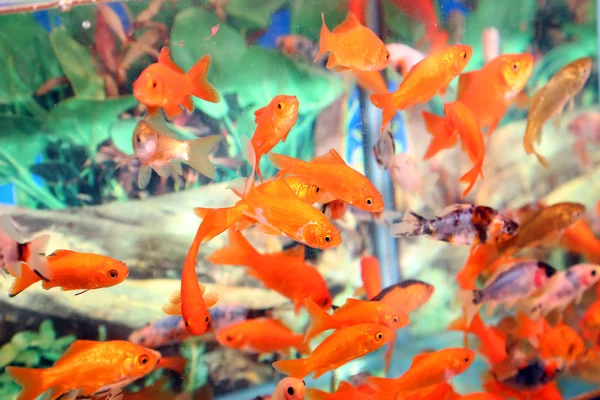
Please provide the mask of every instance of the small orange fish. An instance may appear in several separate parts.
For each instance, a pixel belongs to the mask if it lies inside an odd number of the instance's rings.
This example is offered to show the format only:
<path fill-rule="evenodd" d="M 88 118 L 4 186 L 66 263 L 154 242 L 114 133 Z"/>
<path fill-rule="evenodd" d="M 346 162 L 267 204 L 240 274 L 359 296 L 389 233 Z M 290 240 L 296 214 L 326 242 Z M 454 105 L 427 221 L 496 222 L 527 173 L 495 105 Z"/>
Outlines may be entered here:
<path fill-rule="evenodd" d="M 68 250 L 58 250 L 46 257 L 51 279 L 47 278 L 39 271 L 33 270 L 26 264 L 21 265 L 21 277 L 14 280 L 9 292 L 9 297 L 14 297 L 33 284 L 42 280 L 42 287 L 46 290 L 59 286 L 63 291 L 80 290 L 81 294 L 90 290 L 110 287 L 119 284 L 128 276 L 129 270 L 123 262 L 105 256 L 89 253 L 81 253 Z"/>
<path fill-rule="evenodd" d="M 585 330 L 600 330 L 600 299 L 597 299 L 588 307 L 583 315 L 580 320 L 580 326 Z"/>
<path fill-rule="evenodd" d="M 392 332 L 409 324 L 410 320 L 408 315 L 403 313 L 399 313 L 395 308 L 387 304 L 375 301 L 365 301 L 349 298 L 343 306 L 335 310 L 332 315 L 327 313 L 310 299 L 306 299 L 305 306 L 309 315 L 311 323 L 306 333 L 305 341 L 309 342 L 316 335 L 322 332 L 332 329 L 340 329 L 351 326 L 364 323 L 370 323 L 382 325 L 388 327 Z"/>
<path fill-rule="evenodd" d="M 370 96 L 371 102 L 383 111 L 381 132 L 383 133 L 397 111 L 402 110 L 412 105 L 426 102 L 440 92 L 444 92 L 448 85 L 466 66 L 472 56 L 472 47 L 465 45 L 453 45 L 430 55 L 415 65 L 404 79 L 396 92 L 388 94 L 374 94 Z"/>
<path fill-rule="evenodd" d="M 353 386 L 347 382 L 341 382 L 338 387 L 336 391 L 332 393 L 325 392 L 317 389 L 310 388 L 306 390 L 306 399 L 309 400 L 369 400 L 373 399 L 369 394 L 361 392 L 359 389 Z"/>
<path fill-rule="evenodd" d="M 560 246 L 566 249 L 570 252 L 584 255 L 591 263 L 600 263 L 600 241 L 594 234 L 588 222 L 584 219 L 579 219 L 564 231 L 560 238 Z"/>
<path fill-rule="evenodd" d="M 472 111 L 473 115 L 477 118 L 481 129 L 487 127 L 487 133 L 491 134 L 505 114 L 508 109 L 525 87 L 533 71 L 534 60 L 532 55 L 528 53 L 521 54 L 507 54 L 498 56 L 478 70 L 460 74 L 457 92 L 457 99 Z"/>
<path fill-rule="evenodd" d="M 296 175 L 304 178 L 309 182 L 317 186 L 338 199 L 357 208 L 371 212 L 383 212 L 384 204 L 382 196 L 369 179 L 347 165 L 339 154 L 332 148 L 327 154 L 314 158 L 309 162 L 278 154 L 270 153 L 269 158 L 274 165 L 281 170 L 280 175 Z"/>
<path fill-rule="evenodd" d="M 321 55 L 327 52 L 331 53 L 327 64 L 327 68 L 339 71 L 350 69 L 365 71 L 378 71 L 384 69 L 387 65 L 389 58 L 389 52 L 379 37 L 367 27 L 363 26 L 353 12 L 348 12 L 346 19 L 339 25 L 330 32 L 325 23 L 324 14 L 322 14 L 322 26 L 320 40 L 319 52 L 315 59 L 315 63 Z"/>
<path fill-rule="evenodd" d="M 285 355 L 289 355 L 289 349 L 294 348 L 299 352 L 303 354 L 310 354 L 310 347 L 308 343 L 304 343 L 304 335 L 300 334 L 296 334 L 279 320 L 264 318 L 259 318 L 236 323 L 219 330 L 216 335 L 217 340 L 222 346 L 234 349 L 261 354 L 279 352 Z"/>
<path fill-rule="evenodd" d="M 181 105 L 190 112 L 194 110 L 192 95 L 209 102 L 216 103 L 220 102 L 220 96 L 207 79 L 211 61 L 210 55 L 205 55 L 186 73 L 170 58 L 169 48 L 165 46 L 161 50 L 157 63 L 149 65 L 140 75 L 133 85 L 133 92 L 136 99 L 148 107 L 148 115 L 155 115 L 159 108 L 163 108 L 169 120 L 182 113 Z"/>
<path fill-rule="evenodd" d="M 182 167 L 180 161 L 183 161 L 202 174 L 213 180 L 216 176 L 214 167 L 208 157 L 221 138 L 219 134 L 191 140 L 179 140 L 176 134 L 169 129 L 159 115 L 158 119 L 148 117 L 137 124 L 133 133 L 132 140 L 134 152 L 134 157 L 140 159 L 141 165 L 137 181 L 140 189 L 144 188 L 149 184 L 152 168 L 162 177 L 183 175 Z"/>
<path fill-rule="evenodd" d="M 382 285 L 381 270 L 379 260 L 374 256 L 363 256 L 361 259 L 361 277 L 363 284 L 362 288 L 356 289 L 355 296 L 359 296 L 365 293 L 367 300 L 372 299 L 380 293 L 382 289 Z"/>
<path fill-rule="evenodd" d="M 445 118 L 440 117 L 427 111 L 421 111 L 428 131 L 433 137 L 429 146 L 424 156 L 424 160 L 431 158 L 441 150 L 453 147 L 460 136 L 463 151 L 465 151 L 473 163 L 473 167 L 459 179 L 461 183 L 466 183 L 469 185 L 462 194 L 461 199 L 465 197 L 473 187 L 479 175 L 483 178 L 483 174 L 482 170 L 485 153 L 483 138 L 479 125 L 475 117 L 468 107 L 461 102 L 455 101 L 444 105 Z"/>
<path fill-rule="evenodd" d="M 251 143 L 254 148 L 256 159 L 256 171 L 261 181 L 262 179 L 259 166 L 262 156 L 272 150 L 279 141 L 285 142 L 290 131 L 297 121 L 299 104 L 296 96 L 279 95 L 274 97 L 268 105 L 255 111 L 255 122 L 257 125 L 254 133 L 251 139 Z"/>
<path fill-rule="evenodd" d="M 48 264 L 45 255 L 47 246 L 50 240 L 50 235 L 42 235 L 30 240 L 26 240 L 17 230 L 11 217 L 3 214 L 0 218 L 0 272 L 4 270 L 17 277 L 21 277 L 21 267 L 22 263 L 27 263 L 30 269 L 35 270 L 46 277 L 51 277 Z"/>
<path fill-rule="evenodd" d="M 497 363 L 503 360 L 507 357 L 506 348 L 506 339 L 499 331 L 493 328 L 486 326 L 479 314 L 476 314 L 471 323 L 467 328 L 466 318 L 463 316 L 452 322 L 447 328 L 447 330 L 453 330 L 462 331 L 466 333 L 472 333 L 478 337 L 481 343 L 480 352 L 487 357 L 489 361 L 493 364 Z"/>
<path fill-rule="evenodd" d="M 69 347 L 60 359 L 56 361 L 52 367 L 37 369 L 6 366 L 6 373 L 23 388 L 16 399 L 21 400 L 34 400 L 46 390 L 52 389 L 52 398 L 55 399 L 72 390 L 80 390 L 79 395 L 83 397 L 97 397 L 110 391 L 119 389 L 151 372 L 159 363 L 161 356 L 158 352 L 121 340 L 100 342 L 85 340 L 76 340 Z"/>
<path fill-rule="evenodd" d="M 575 362 L 587 350 L 583 339 L 574 329 L 563 323 L 560 323 L 548 331 L 539 336 L 539 349 L 541 357 L 545 359 L 556 357 L 562 358 L 569 365 Z"/>
<path fill-rule="evenodd" d="M 274 362 L 273 367 L 278 371 L 293 377 L 301 379 L 314 372 L 315 379 L 329 371 L 336 369 L 350 361 L 361 357 L 382 347 L 387 341 L 391 334 L 389 328 L 376 324 L 366 323 L 351 326 L 334 332 L 316 347 L 308 358 L 293 360 L 285 360 Z"/>
<path fill-rule="evenodd" d="M 290 377 L 286 377 L 281 380 L 277 385 L 272 395 L 270 400 L 304 400 L 307 390 L 305 384 L 305 382 L 299 379 Z"/>
<path fill-rule="evenodd" d="M 304 261 L 304 250 L 301 245 L 286 251 L 270 254 L 259 254 L 241 233 L 232 228 L 228 231 L 229 241 L 228 246 L 215 251 L 206 259 L 216 264 L 236 265 L 249 267 L 248 274 L 261 281 L 266 287 L 276 291 L 293 301 L 296 314 L 304 304 L 305 299 L 311 299 L 321 307 L 328 310 L 331 306 L 332 300 L 325 281 L 318 270 Z M 285 268 L 280 267 L 285 264 Z"/>

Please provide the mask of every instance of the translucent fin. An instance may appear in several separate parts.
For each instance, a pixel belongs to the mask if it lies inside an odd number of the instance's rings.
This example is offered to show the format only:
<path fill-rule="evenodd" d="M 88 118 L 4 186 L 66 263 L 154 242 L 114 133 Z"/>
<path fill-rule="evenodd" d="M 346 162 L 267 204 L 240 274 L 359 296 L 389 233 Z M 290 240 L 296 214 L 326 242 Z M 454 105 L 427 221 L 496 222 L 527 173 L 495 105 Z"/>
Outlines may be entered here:
<path fill-rule="evenodd" d="M 207 309 L 210 308 L 215 305 L 218 301 L 219 297 L 217 293 L 212 292 L 210 293 L 205 293 L 203 296 L 205 303 Z"/>
<path fill-rule="evenodd" d="M 189 147 L 188 154 L 188 158 L 186 161 L 191 167 L 211 179 L 215 179 L 216 175 L 214 166 L 209 160 L 208 155 L 210 154 L 221 139 L 221 135 L 213 135 L 193 140 L 188 142 Z"/>
<path fill-rule="evenodd" d="M 138 174 L 138 178 L 137 181 L 139 189 L 143 189 L 147 186 L 149 182 L 151 177 L 152 171 L 151 167 L 147 165 L 143 165 L 140 169 Z"/>

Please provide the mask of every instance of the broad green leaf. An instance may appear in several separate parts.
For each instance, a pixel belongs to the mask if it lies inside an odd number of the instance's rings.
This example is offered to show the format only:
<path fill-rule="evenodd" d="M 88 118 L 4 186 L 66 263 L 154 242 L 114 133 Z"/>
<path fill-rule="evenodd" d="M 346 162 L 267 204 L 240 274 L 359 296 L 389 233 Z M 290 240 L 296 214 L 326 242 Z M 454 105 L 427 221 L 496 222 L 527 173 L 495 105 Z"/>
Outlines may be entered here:
<path fill-rule="evenodd" d="M 288 0 L 227 0 L 225 8 L 226 14 L 233 19 L 235 24 L 247 29 L 264 29 L 268 27 L 270 23 L 272 14 L 283 6 Z"/>
<path fill-rule="evenodd" d="M 181 355 L 188 360 L 184 375 L 185 375 L 182 391 L 186 393 L 192 393 L 204 385 L 208 379 L 208 369 L 205 359 L 204 361 L 205 345 L 193 339 L 191 339 L 184 342 L 181 347 Z"/>
<path fill-rule="evenodd" d="M 124 120 L 120 120 L 114 123 L 111 127 L 110 132 L 110 136 L 113 143 L 120 151 L 126 154 L 130 155 L 134 154 L 132 143 L 132 135 L 136 125 L 139 121 L 139 119 L 128 119 Z"/>
<path fill-rule="evenodd" d="M 36 119 L 28 117 L 12 116 L 1 115 L 0 118 L 0 126 L 2 126 L 2 131 L 0 134 L 0 184 L 4 184 L 10 182 L 21 173 L 28 173 L 27 169 L 34 164 L 37 156 L 42 153 L 47 143 L 47 141 L 41 130 L 41 122 Z"/>
<path fill-rule="evenodd" d="M 50 41 L 55 53 L 59 60 L 66 75 L 70 82 L 77 97 L 88 99 L 96 99 L 100 100 L 105 98 L 104 83 L 103 79 L 98 76 L 94 65 L 91 52 L 71 37 L 64 28 L 54 28 L 50 35 Z"/>
<path fill-rule="evenodd" d="M 345 18 L 347 11 L 347 0 L 330 0 L 326 1 L 320 0 L 292 0 L 291 15 L 291 34 L 297 34 L 304 35 L 314 42 L 318 42 L 322 25 L 321 13 L 324 13 L 326 24 L 330 31 L 341 22 Z"/>
<path fill-rule="evenodd" d="M 19 354 L 20 350 L 18 347 L 11 343 L 7 343 L 0 347 L 0 368 L 4 368 L 7 365 L 11 364 L 17 356 Z"/>
<path fill-rule="evenodd" d="M 35 349 L 30 349 L 20 352 L 13 362 L 23 364 L 27 367 L 34 367 L 39 365 L 41 357 L 39 351 Z"/>
<path fill-rule="evenodd" d="M 22 331 L 15 334 L 11 339 L 11 343 L 14 347 L 20 351 L 24 350 L 31 346 L 31 343 L 35 341 L 39 336 L 38 332 L 30 331 Z"/>
<path fill-rule="evenodd" d="M 61 353 L 65 351 L 70 345 L 72 342 L 76 340 L 76 336 L 74 335 L 67 335 L 59 338 L 55 340 L 51 347 L 51 351 L 56 351 Z"/>
<path fill-rule="evenodd" d="M 86 146 L 90 154 L 95 153 L 97 146 L 110 137 L 110 128 L 117 121 L 120 114 L 136 105 L 136 99 L 131 95 L 103 100 L 91 100 L 76 98 L 72 98 L 62 101 L 52 109 L 43 128 L 50 132 L 50 137 L 59 137 L 67 139 L 78 145 Z"/>
<path fill-rule="evenodd" d="M 49 349 L 53 343 L 56 339 L 56 335 L 52 321 L 53 320 L 47 319 L 40 324 L 39 330 L 40 334 L 36 342 L 34 342 L 36 346 L 44 350 Z"/>
<path fill-rule="evenodd" d="M 234 74 L 240 73 L 238 66 L 239 62 L 246 50 L 245 40 L 239 32 L 230 26 L 219 21 L 215 15 L 198 7 L 193 7 L 177 13 L 171 34 L 170 47 L 173 59 L 180 67 L 187 71 L 202 57 L 206 54 L 211 54 L 212 60 L 208 78 L 210 82 L 218 89 L 222 91 L 222 86 L 228 82 Z M 211 37 L 211 28 L 219 24 L 218 32 Z"/>

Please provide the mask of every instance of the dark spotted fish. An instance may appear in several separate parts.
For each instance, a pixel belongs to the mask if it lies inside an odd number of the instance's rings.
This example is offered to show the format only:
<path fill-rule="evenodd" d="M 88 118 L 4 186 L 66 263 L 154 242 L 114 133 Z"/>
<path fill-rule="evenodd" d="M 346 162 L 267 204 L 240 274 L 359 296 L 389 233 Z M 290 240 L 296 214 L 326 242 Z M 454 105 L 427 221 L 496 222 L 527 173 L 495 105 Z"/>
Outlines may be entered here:
<path fill-rule="evenodd" d="M 399 222 L 392 219 L 391 234 L 397 237 L 404 237 L 425 235 L 435 239 L 458 245 L 469 245 L 489 243 L 497 244 L 509 239 L 517 233 L 519 226 L 516 222 L 502 215 L 496 210 L 490 207 L 464 204 L 454 204 L 442 211 L 442 216 L 431 219 L 425 218 L 411 211 L 407 211 Z"/>
<path fill-rule="evenodd" d="M 388 128 L 380 137 L 376 144 L 374 146 L 372 150 L 375 158 L 378 164 L 385 169 L 390 168 L 394 163 L 396 149 L 392 131 Z"/>
<path fill-rule="evenodd" d="M 527 363 L 527 365 L 517 370 L 517 372 L 511 377 L 503 379 L 500 383 L 513 389 L 518 390 L 532 390 L 537 389 L 550 382 L 556 379 L 559 374 L 563 372 L 564 366 L 564 361 L 557 359 L 551 359 L 543 360 L 538 358 L 534 358 Z"/>

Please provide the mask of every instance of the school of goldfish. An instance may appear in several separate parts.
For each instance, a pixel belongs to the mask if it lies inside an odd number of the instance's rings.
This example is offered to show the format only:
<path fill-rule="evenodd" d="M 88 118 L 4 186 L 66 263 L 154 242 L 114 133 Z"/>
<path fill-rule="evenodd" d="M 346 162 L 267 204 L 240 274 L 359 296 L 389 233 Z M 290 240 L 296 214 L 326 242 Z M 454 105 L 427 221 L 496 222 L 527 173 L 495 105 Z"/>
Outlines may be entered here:
<path fill-rule="evenodd" d="M 600 278 L 600 245 L 585 217 L 585 206 L 576 202 L 528 204 L 519 209 L 495 209 L 484 205 L 452 204 L 436 216 L 426 217 L 407 210 L 401 218 L 386 218 L 392 235 L 399 238 L 423 236 L 452 245 L 471 247 L 470 255 L 457 277 L 463 316 L 449 325 L 447 329 L 464 332 L 464 345 L 417 354 L 408 370 L 398 378 L 370 377 L 358 386 L 343 381 L 333 394 L 307 387 L 302 379 L 311 375 L 316 378 L 388 345 L 384 361 L 388 372 L 397 331 L 411 324 L 411 315 L 434 295 L 435 287 L 418 280 L 405 280 L 383 289 L 378 258 L 364 253 L 359 266 L 364 286 L 342 304 L 335 305 L 324 277 L 306 259 L 302 245 L 274 253 L 260 253 L 242 233 L 253 226 L 266 234 L 284 236 L 308 247 L 327 250 L 340 245 L 343 239 L 336 223 L 351 207 L 378 215 L 384 210 L 384 198 L 370 180 L 349 166 L 335 149 L 306 161 L 271 152 L 277 143 L 285 141 L 298 119 L 299 101 L 295 95 L 279 95 L 255 112 L 256 131 L 242 146 L 252 171 L 249 177 L 230 186 L 240 199 L 230 207 L 190 209 L 202 219 L 182 267 L 180 290 L 173 293 L 162 308 L 167 317 L 133 333 L 127 341 L 75 341 L 53 367 L 42 369 L 8 366 L 7 372 L 22 388 L 17 400 L 33 400 L 46 391 L 52 400 L 71 394 L 86 397 L 108 397 L 158 367 L 183 372 L 185 359 L 161 356 L 156 348 L 213 331 L 220 346 L 261 355 L 279 353 L 284 359 L 273 362 L 273 368 L 286 375 L 273 394 L 272 399 L 562 399 L 555 378 L 568 372 L 597 378 L 600 371 L 600 289 L 594 302 L 592 288 Z M 523 92 L 535 64 L 531 54 L 504 54 L 491 59 L 482 69 L 462 74 L 472 55 L 471 46 L 444 44 L 448 34 L 437 29 L 435 22 L 427 25 L 425 38 L 436 44 L 429 55 L 414 53 L 415 61 L 398 57 L 396 47 L 386 46 L 375 33 L 363 25 L 364 17 L 350 11 L 343 22 L 330 31 L 323 16 L 317 59 L 328 53 L 327 69 L 352 72 L 360 82 L 376 82 L 369 100 L 382 111 L 381 139 L 372 151 L 380 165 L 393 171 L 396 160 L 393 136 L 386 129 L 396 113 L 446 92 L 451 81 L 458 77 L 457 99 L 444 103 L 443 117 L 423 110 L 422 117 L 432 140 L 422 159 L 429 159 L 459 143 L 473 165 L 459 180 L 467 186 L 462 196 L 466 196 L 482 176 L 486 142 L 511 105 L 524 104 L 530 109 L 523 141 L 526 154 L 534 154 L 545 167 L 550 163 L 535 149 L 546 122 L 574 104 L 574 98 L 590 76 L 592 59 L 575 60 L 556 73 L 530 100 Z M 182 174 L 181 161 L 210 178 L 216 175 L 208 157 L 219 141 L 218 135 L 183 142 L 164 122 L 194 108 L 192 96 L 210 102 L 220 102 L 218 92 L 207 79 L 211 58 L 206 54 L 187 73 L 180 69 L 164 46 L 157 61 L 142 72 L 133 87 L 135 98 L 147 108 L 148 116 L 139 122 L 131 136 L 136 159 L 142 164 L 137 183 L 146 187 L 153 171 L 163 177 Z M 119 285 L 129 274 L 126 264 L 106 256 L 59 249 L 46 256 L 47 234 L 26 240 L 7 215 L 0 217 L 1 268 L 15 277 L 8 295 L 13 297 L 40 281 L 43 288 L 83 292 Z M 305 332 L 295 332 L 267 310 L 251 316 L 248 310 L 220 310 L 218 293 L 208 292 L 195 273 L 199 246 L 226 231 L 229 243 L 205 258 L 214 264 L 243 267 L 247 274 L 291 301 L 297 316 L 304 309 L 311 319 Z M 589 261 L 559 271 L 544 261 L 523 254 L 526 250 L 541 246 L 557 246 L 582 255 Z M 466 371 L 477 356 L 485 359 L 484 393 L 457 394 L 451 380 Z M 396 91 L 390 93 L 379 81 L 380 71 L 389 66 L 400 69 L 405 78 Z M 280 170 L 275 177 L 264 180 L 258 165 L 264 155 Z M 489 316 L 499 307 L 512 312 L 492 326 L 479 315 L 482 307 Z M 396 5 L 411 12 L 411 1 L 395 0 Z M 426 22 L 435 17 L 426 12 L 419 16 Z M 220 322 L 225 311 L 234 322 Z M 471 334 L 477 338 L 477 346 L 469 342 Z"/>

